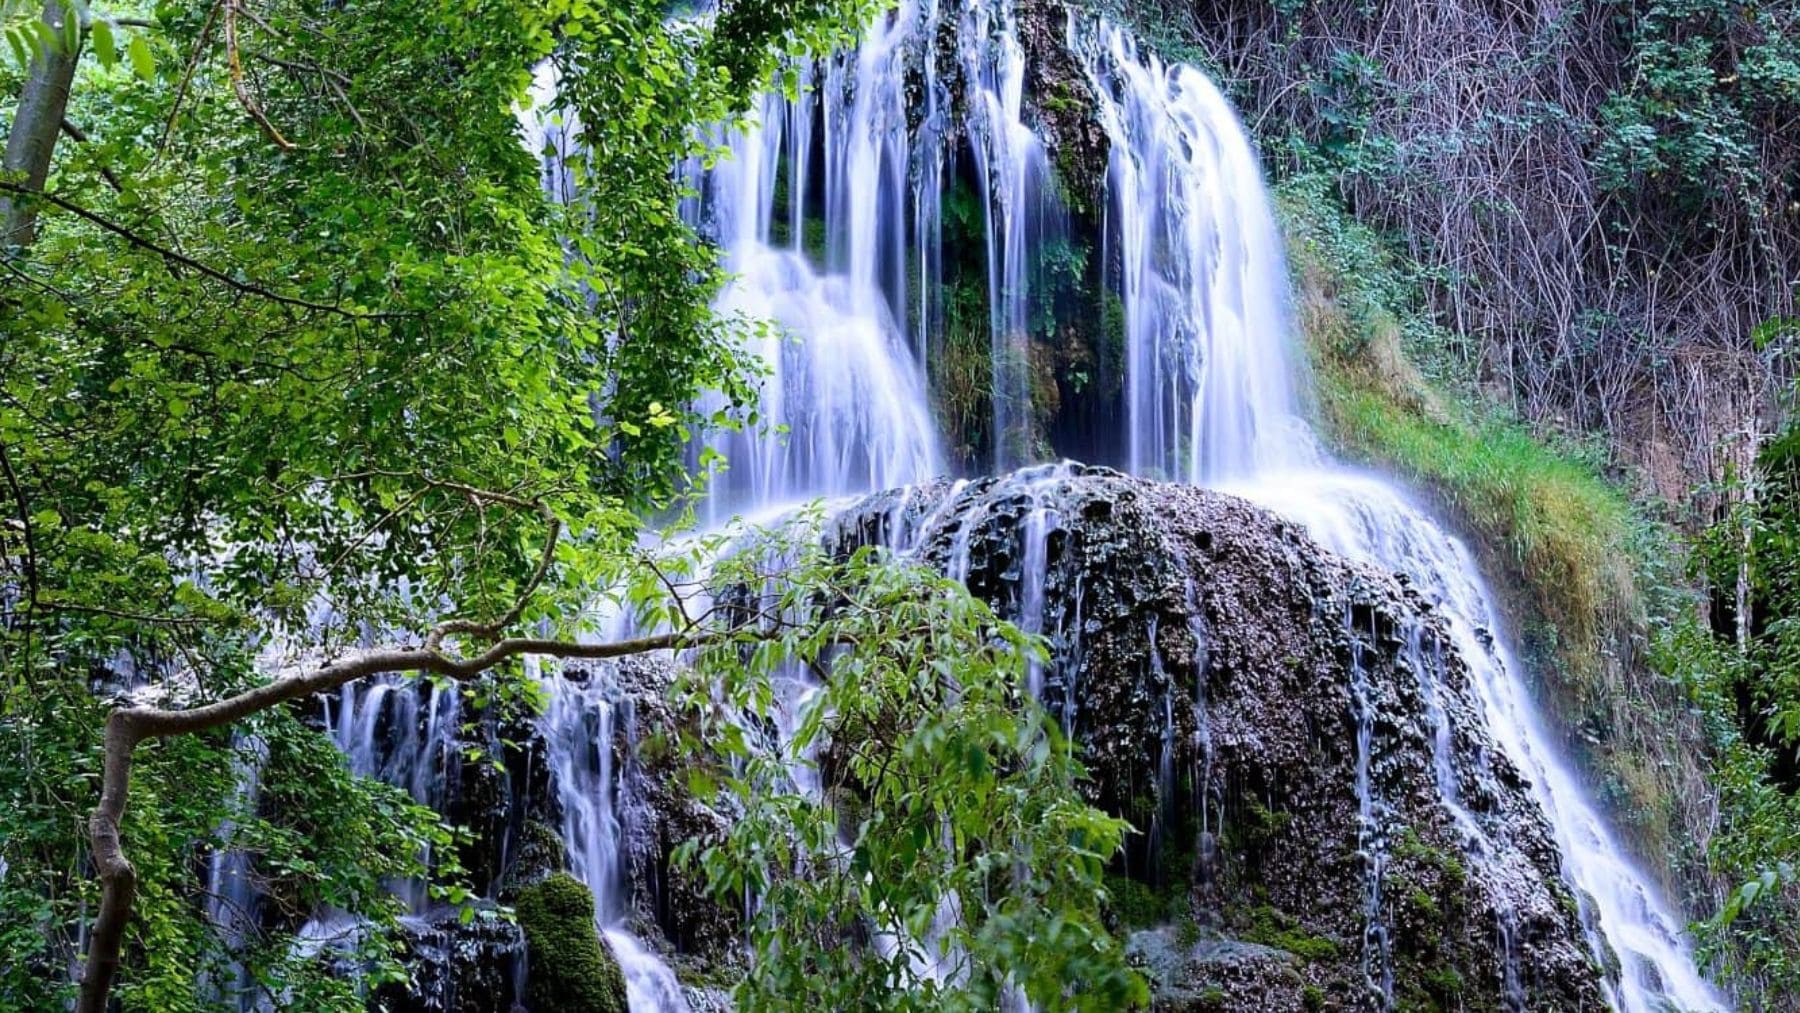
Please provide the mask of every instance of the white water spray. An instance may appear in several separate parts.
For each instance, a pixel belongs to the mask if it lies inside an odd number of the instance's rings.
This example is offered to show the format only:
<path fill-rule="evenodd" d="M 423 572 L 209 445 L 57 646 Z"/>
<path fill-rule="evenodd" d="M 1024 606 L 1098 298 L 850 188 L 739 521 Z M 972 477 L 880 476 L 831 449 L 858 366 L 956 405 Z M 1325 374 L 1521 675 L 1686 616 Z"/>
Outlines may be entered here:
<path fill-rule="evenodd" d="M 1070 37 L 1101 99 L 1101 117 L 1113 144 L 1110 186 L 1124 253 L 1131 463 L 1145 473 L 1180 474 L 1242 494 L 1300 522 L 1329 549 L 1409 575 L 1443 613 L 1468 666 L 1491 733 L 1515 765 L 1525 772 L 1558 840 L 1565 874 L 1581 900 L 1596 957 L 1615 952 L 1623 967 L 1608 996 L 1626 1013 L 1652 1013 L 1671 1004 L 1685 1010 L 1717 1010 L 1724 1003 L 1697 972 L 1680 918 L 1618 843 L 1538 718 L 1498 623 L 1498 611 L 1470 553 L 1423 512 L 1380 479 L 1346 472 L 1323 457 L 1298 411 L 1285 267 L 1260 169 L 1240 124 L 1216 88 L 1193 68 L 1164 66 L 1115 28 L 1072 17 Z M 1368 747 L 1359 740 L 1359 791 L 1365 823 L 1378 819 L 1380 806 L 1360 772 Z M 1370 931 L 1380 931 L 1379 882 L 1371 886 Z M 1371 983 L 1392 999 L 1385 972 L 1371 971 Z"/>
<path fill-rule="evenodd" d="M 734 279 L 720 307 L 775 322 L 785 332 L 760 346 L 770 370 L 757 411 L 770 427 L 716 438 L 733 467 L 714 489 L 713 516 L 922 481 L 943 468 L 923 386 L 929 337 L 940 322 L 941 206 L 956 157 L 966 149 L 982 182 L 991 320 L 994 461 L 1010 464 L 1032 453 L 1019 435 L 1027 402 L 1027 264 L 1049 235 L 1044 151 L 1023 113 L 1024 63 L 1014 13 L 1007 0 L 964 0 L 950 12 L 930 0 L 906 4 L 868 31 L 861 46 L 804 75 L 817 89 L 795 98 L 765 97 L 755 126 L 720 139 L 730 156 L 698 182 L 690 219 L 719 242 Z M 1322 455 L 1299 410 L 1282 248 L 1254 151 L 1220 91 L 1195 69 L 1165 66 L 1107 23 L 1072 17 L 1067 41 L 1088 74 L 1111 145 L 1107 242 L 1118 242 L 1126 323 L 1126 459 L 1134 473 L 1228 487 L 1301 521 L 1329 548 L 1412 575 L 1444 611 L 1496 742 L 1528 777 L 1561 846 L 1565 874 L 1581 898 L 1595 951 L 1618 953 L 1622 969 L 1608 996 L 1626 1013 L 1648 1013 L 1664 1003 L 1715 1010 L 1724 1004 L 1695 970 L 1679 918 L 1618 844 L 1540 724 L 1496 623 L 1497 612 L 1465 549 L 1384 482 L 1338 469 Z M 568 739 L 556 767 L 565 807 L 584 828 L 564 835 L 594 853 L 574 859 L 602 902 L 603 923 L 619 897 L 617 777 L 595 746 L 611 742 L 611 726 Z M 966 136 L 954 136 L 949 88 L 939 78 L 939 24 L 956 16 Z M 1389 994 L 1378 858 L 1370 863 L 1371 984 Z M 617 705 L 569 689 L 557 733 L 602 720 Z M 1431 712 L 1445 803 L 1458 809 L 1447 716 Z M 1366 847 L 1378 855 L 1381 807 L 1365 775 L 1358 778 Z M 1035 563 L 1055 518 L 1044 508 L 1025 515 L 1026 556 Z M 1043 574 L 1024 580 L 1026 622 L 1043 626 Z M 667 995 L 633 986 L 633 1009 L 680 1008 Z M 922 51 L 916 70 L 922 109 L 909 109 L 906 59 Z M 636 939 L 608 934 L 622 960 L 637 962 Z M 1455 820 L 1473 844 L 1485 831 L 1464 811 Z M 661 984 L 661 963 L 645 952 L 646 974 Z M 966 530 L 952 546 L 953 570 L 966 552 Z M 807 227 L 823 220 L 822 242 L 809 242 Z"/>

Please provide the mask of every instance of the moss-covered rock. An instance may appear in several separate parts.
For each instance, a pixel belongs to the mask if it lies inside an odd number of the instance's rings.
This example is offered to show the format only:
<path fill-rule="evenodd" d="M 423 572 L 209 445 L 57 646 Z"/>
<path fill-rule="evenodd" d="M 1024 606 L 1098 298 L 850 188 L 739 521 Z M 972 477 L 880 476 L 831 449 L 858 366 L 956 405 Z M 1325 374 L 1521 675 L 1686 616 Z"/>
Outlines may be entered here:
<path fill-rule="evenodd" d="M 572 875 L 558 872 L 520 890 L 516 906 L 518 921 L 525 935 L 528 967 L 527 996 L 531 1009 L 540 1013 L 627 1013 L 626 992 L 623 974 L 595 927 L 594 897 L 589 889 Z"/>

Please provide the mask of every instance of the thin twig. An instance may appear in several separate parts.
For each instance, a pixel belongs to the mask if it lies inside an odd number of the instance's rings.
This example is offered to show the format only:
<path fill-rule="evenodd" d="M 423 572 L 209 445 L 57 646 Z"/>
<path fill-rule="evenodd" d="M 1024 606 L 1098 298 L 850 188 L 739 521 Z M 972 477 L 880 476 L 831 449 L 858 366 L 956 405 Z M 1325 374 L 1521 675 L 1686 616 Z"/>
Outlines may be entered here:
<path fill-rule="evenodd" d="M 240 57 L 237 30 L 237 20 L 242 8 L 242 0 L 225 0 L 225 17 L 224 22 L 227 54 L 234 93 L 245 110 L 277 147 L 283 150 L 292 150 L 295 146 L 284 137 L 264 113 L 252 94 L 245 77 Z"/>

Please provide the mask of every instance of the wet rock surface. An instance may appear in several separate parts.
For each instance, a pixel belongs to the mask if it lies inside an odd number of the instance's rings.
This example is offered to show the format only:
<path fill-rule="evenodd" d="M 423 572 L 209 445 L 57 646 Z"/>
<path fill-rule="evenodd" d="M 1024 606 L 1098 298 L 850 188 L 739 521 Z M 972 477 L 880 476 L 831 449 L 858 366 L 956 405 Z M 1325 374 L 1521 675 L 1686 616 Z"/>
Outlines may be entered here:
<path fill-rule="evenodd" d="M 429 918 L 406 918 L 402 923 L 402 948 L 410 979 L 404 986 L 389 985 L 375 991 L 370 1007 L 392 1013 L 513 1013 L 522 1009 L 526 965 L 524 936 L 517 925 L 501 917 L 495 907 L 483 905 L 474 920 L 464 924 L 453 909 Z"/>
<path fill-rule="evenodd" d="M 1189 940 L 1164 990 L 1169 1009 L 1605 1009 L 1574 901 L 1560 879 L 1552 834 L 1519 773 L 1490 739 L 1466 671 L 1427 602 L 1399 578 L 1330 556 L 1296 526 L 1232 496 L 1062 464 L 969 483 L 944 483 L 871 497 L 841 520 L 846 538 L 896 543 L 964 578 L 971 590 L 1050 642 L 1054 661 L 1041 675 L 1040 698 L 1082 744 L 1094 801 L 1139 828 L 1120 864 L 1120 890 L 1143 894 L 1130 916 L 1166 924 Z M 1228 945 L 1247 944 L 1288 953 L 1295 961 L 1200 959 L 1262 953 Z"/>
<path fill-rule="evenodd" d="M 713 900 L 698 872 L 677 864 L 674 851 L 686 841 L 721 839 L 730 826 L 728 814 L 698 800 L 688 786 L 689 758 L 677 755 L 669 737 L 676 731 L 678 719 L 672 702 L 675 668 L 666 659 L 640 658 L 620 662 L 609 674 L 632 705 L 631 730 L 615 737 L 614 747 L 628 804 L 625 822 L 625 846 L 633 924 L 639 935 L 664 941 L 694 964 L 709 965 L 734 958 L 743 935 L 741 912 L 726 909 Z"/>
<path fill-rule="evenodd" d="M 1064 464 L 968 483 L 943 482 L 871 496 L 839 515 L 833 536 L 847 545 L 881 541 L 962 577 L 974 592 L 1051 643 L 1053 662 L 1032 676 L 1039 697 L 1081 743 L 1093 801 L 1138 827 L 1114 872 L 1115 917 L 1156 988 L 1158 1010 L 1605 1010 L 1606 1006 L 1549 830 L 1520 775 L 1490 739 L 1465 669 L 1428 604 L 1401 579 L 1330 556 L 1295 526 L 1232 496 Z M 731 817 L 696 800 L 666 736 L 677 727 L 669 661 L 642 659 L 563 673 L 616 708 L 611 737 L 627 927 L 676 966 L 692 1000 L 718 1007 L 741 959 L 742 916 L 717 904 L 671 856 L 682 841 L 722 834 Z M 505 816 L 486 825 L 507 842 L 482 861 L 499 872 L 500 897 L 565 865 L 554 844 L 563 813 L 538 772 L 546 746 L 530 728 L 503 748 Z M 483 1011 L 500 1006 L 412 1007 Z"/>

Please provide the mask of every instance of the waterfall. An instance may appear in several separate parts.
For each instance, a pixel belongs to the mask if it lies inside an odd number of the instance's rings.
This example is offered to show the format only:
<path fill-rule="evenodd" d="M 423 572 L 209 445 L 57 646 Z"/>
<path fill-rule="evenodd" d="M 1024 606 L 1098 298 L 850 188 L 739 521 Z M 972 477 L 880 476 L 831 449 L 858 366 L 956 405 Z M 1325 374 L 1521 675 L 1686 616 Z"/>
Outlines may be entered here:
<path fill-rule="evenodd" d="M 1490 730 L 1515 765 L 1526 773 L 1557 838 L 1566 877 L 1577 893 L 1596 957 L 1604 967 L 1616 953 L 1621 971 L 1607 989 L 1615 1006 L 1630 1013 L 1651 1013 L 1670 1004 L 1689 1010 L 1722 1009 L 1722 1000 L 1698 974 L 1678 916 L 1646 873 L 1626 854 L 1538 718 L 1502 629 L 1497 608 L 1468 549 L 1380 478 L 1352 473 L 1325 460 L 1298 409 L 1285 267 L 1260 169 L 1242 127 L 1216 87 L 1192 67 L 1166 66 L 1115 27 L 1071 16 L 1069 37 L 1101 99 L 1100 115 L 1112 143 L 1109 188 L 1123 251 L 1127 336 L 1129 460 L 1141 473 L 1181 475 L 1239 493 L 1302 523 L 1323 545 L 1409 576 L 1441 610 L 1468 665 Z M 1368 756 L 1367 715 L 1359 713 L 1359 796 L 1365 823 L 1378 819 L 1379 803 L 1363 775 Z M 1379 892 L 1373 892 L 1368 919 L 1372 933 L 1380 931 Z"/>
<path fill-rule="evenodd" d="M 1630 858 L 1582 785 L 1579 772 L 1559 755 L 1519 673 L 1525 672 L 1503 635 L 1499 611 L 1471 552 L 1406 497 L 1378 477 L 1345 471 L 1310 470 L 1263 475 L 1239 491 L 1301 522 L 1324 546 L 1405 573 L 1438 607 L 1468 668 L 1491 735 L 1527 778 L 1554 831 L 1565 875 L 1576 891 L 1590 943 L 1604 967 L 1608 951 L 1619 958 L 1619 976 L 1608 986 L 1613 1005 L 1630 1013 L 1655 1013 L 1671 1004 L 1682 1010 L 1718 1010 L 1725 1004 L 1697 972 L 1680 918 L 1648 875 Z"/>
<path fill-rule="evenodd" d="M 442 813 L 452 796 L 462 752 L 458 736 L 461 713 L 459 689 L 453 684 L 421 681 L 410 677 L 384 676 L 366 682 L 346 684 L 340 691 L 335 713 L 328 708 L 325 722 L 354 772 L 405 789 L 415 801 Z M 414 916 L 427 912 L 430 903 L 424 881 L 410 880 L 389 884 Z"/>
<path fill-rule="evenodd" d="M 717 243 L 732 279 L 717 303 L 721 311 L 772 324 L 756 341 L 767 372 L 756 409 L 757 424 L 711 436 L 710 448 L 725 455 L 730 469 L 713 483 L 708 519 L 718 524 L 737 512 L 918 482 L 943 470 L 936 432 L 924 395 L 922 368 L 904 334 L 906 249 L 913 231 L 935 229 L 935 221 L 909 218 L 909 180 L 915 159 L 936 155 L 909 142 L 903 63 L 924 12 L 910 5 L 868 30 L 860 46 L 804 76 L 812 88 L 789 97 L 772 91 L 759 100 L 753 122 L 715 137 L 721 157 L 711 171 L 687 168 L 698 197 L 685 207 L 688 220 Z M 815 238 L 809 231 L 808 207 L 822 207 L 822 233 Z"/>
<path fill-rule="evenodd" d="M 625 829 L 623 789 L 616 755 L 628 755 L 637 745 L 630 698 L 618 692 L 603 668 L 584 685 L 560 678 L 546 679 L 550 700 L 540 722 L 547 744 L 547 756 L 562 815 L 561 833 L 571 874 L 590 887 L 603 934 L 625 978 L 629 1007 L 637 1011 L 687 1010 L 683 991 L 672 970 L 626 927 L 625 874 L 622 861 Z"/>
<path fill-rule="evenodd" d="M 1031 263 L 1066 227 L 1044 146 L 1026 108 L 1027 57 L 1012 0 L 906 0 L 868 29 L 856 48 L 801 70 L 799 93 L 762 96 L 749 123 L 713 132 L 720 159 L 681 169 L 695 191 L 682 213 L 719 251 L 732 279 L 717 301 L 721 311 L 768 322 L 754 346 L 768 370 L 748 426 L 706 437 L 730 467 L 714 479 L 705 514 L 712 522 L 788 504 L 922 482 L 946 468 L 927 388 L 934 337 L 943 321 L 944 201 L 963 167 L 978 181 L 987 276 L 992 460 L 998 469 L 1031 460 Z M 1116 284 L 1125 314 L 1122 458 L 1134 473 L 1227 488 L 1297 520 L 1330 549 L 1410 575 L 1441 610 L 1497 745 L 1525 775 L 1553 830 L 1597 958 L 1619 957 L 1608 998 L 1626 1013 L 1647 1013 L 1668 1002 L 1687 1009 L 1723 1009 L 1723 1002 L 1697 972 L 1677 914 L 1619 844 L 1535 713 L 1491 596 L 1466 548 L 1387 482 L 1330 463 L 1300 411 L 1305 379 L 1294 358 L 1283 247 L 1253 147 L 1220 90 L 1195 68 L 1165 65 L 1106 21 L 1071 14 L 1065 44 L 1099 100 L 1096 115 L 1110 142 L 1104 242 L 1118 253 Z M 549 678 L 551 705 L 543 720 L 572 868 L 595 892 L 598 920 L 626 972 L 634 1011 L 686 1008 L 669 968 L 625 928 L 622 788 L 613 750 L 629 704 L 599 681 L 582 686 Z M 1354 684 L 1359 834 L 1368 872 L 1364 965 L 1374 995 L 1391 1006 L 1393 977 L 1382 904 L 1383 804 L 1368 772 L 1379 744 L 1371 697 Z M 1060 520 L 1042 488 L 1058 477 L 1051 465 L 1014 475 L 1032 504 L 1022 518 L 1019 622 L 1054 639 L 1061 634 L 1046 598 L 1048 540 Z M 1457 769 L 1452 719 L 1438 704 L 1436 647 L 1413 638 L 1410 648 L 1427 705 L 1441 794 L 1472 855 L 1485 854 L 1489 829 L 1460 805 L 1460 783 L 1481 773 Z M 1207 811 L 1211 756 L 1199 662 L 1202 849 L 1217 831 Z M 1507 918 L 1500 919 L 1508 1008 L 1522 1007 Z M 969 532 L 978 518 L 963 516 L 951 540 L 949 570 L 966 577 Z M 579 130 L 527 124 L 529 142 L 561 149 Z M 567 194 L 568 179 L 551 156 L 543 178 L 552 192 Z M 1030 672 L 1034 693 L 1059 677 L 1054 664 Z M 902 551 L 935 517 L 890 536 Z M 1203 657 L 1206 632 L 1195 614 L 1191 630 Z M 1074 708 L 1076 693 L 1062 686 L 1063 707 Z M 1078 587 L 1071 625 L 1081 627 Z"/>
<path fill-rule="evenodd" d="M 1069 40 L 1100 99 L 1098 114 L 1111 142 L 1108 173 L 1111 225 L 1120 247 L 1126 330 L 1127 455 L 1130 472 L 1207 485 L 1252 474 L 1261 468 L 1314 456 L 1311 436 L 1295 409 L 1293 370 L 1283 344 L 1288 325 L 1287 279 L 1279 232 L 1262 186 L 1260 164 L 1227 101 L 1211 81 L 1191 66 L 1165 66 L 1114 25 L 1071 17 Z"/>

